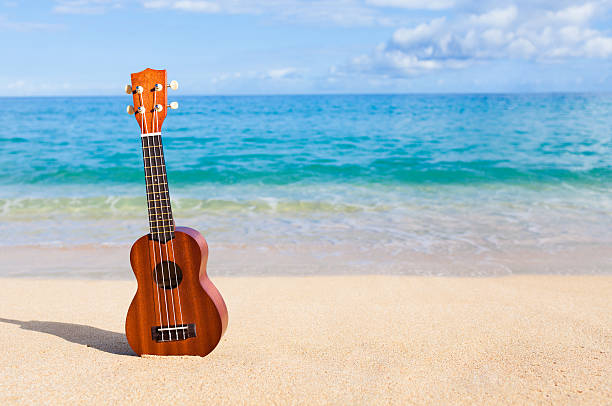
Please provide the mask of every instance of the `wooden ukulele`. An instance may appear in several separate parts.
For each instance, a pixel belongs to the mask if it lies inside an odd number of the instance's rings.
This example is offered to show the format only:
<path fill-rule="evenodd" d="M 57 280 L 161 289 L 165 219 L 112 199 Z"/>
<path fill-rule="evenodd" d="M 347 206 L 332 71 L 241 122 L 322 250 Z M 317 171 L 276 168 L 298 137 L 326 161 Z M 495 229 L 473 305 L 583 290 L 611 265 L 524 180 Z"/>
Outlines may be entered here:
<path fill-rule="evenodd" d="M 126 320 L 126 336 L 131 347 L 137 354 L 170 355 L 194 355 L 205 356 L 217 346 L 227 326 L 228 316 L 226 305 L 218 290 L 209 279 L 206 272 L 208 253 L 207 242 L 197 230 L 184 227 L 175 227 L 171 208 L 161 136 L 161 129 L 168 108 L 177 108 L 178 104 L 167 105 L 167 86 L 175 90 L 179 85 L 174 81 L 167 85 L 166 70 L 147 69 L 131 75 L 131 85 L 126 85 L 126 93 L 133 95 L 133 106 L 128 106 L 128 113 L 134 114 L 140 127 L 144 165 L 150 233 L 138 239 L 132 246 L 130 256 L 131 264 L 138 283 L 138 289 L 129 308 Z"/>

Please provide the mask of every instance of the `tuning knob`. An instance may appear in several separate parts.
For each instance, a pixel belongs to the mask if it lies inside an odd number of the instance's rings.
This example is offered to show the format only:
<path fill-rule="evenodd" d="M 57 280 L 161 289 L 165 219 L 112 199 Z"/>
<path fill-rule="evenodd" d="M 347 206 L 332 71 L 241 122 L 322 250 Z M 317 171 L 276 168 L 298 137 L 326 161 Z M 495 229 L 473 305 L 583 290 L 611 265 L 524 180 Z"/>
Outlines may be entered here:
<path fill-rule="evenodd" d="M 169 108 L 175 110 L 173 109 L 178 109 L 179 105 L 178 102 L 171 102 L 168 106 Z"/>
<path fill-rule="evenodd" d="M 134 114 L 135 111 L 133 106 L 132 105 L 128 105 L 126 109 L 127 113 L 131 115 Z"/>
<path fill-rule="evenodd" d="M 125 93 L 128 94 L 133 94 L 132 86 L 129 84 L 125 86 Z"/>
<path fill-rule="evenodd" d="M 145 89 L 141 86 L 137 86 L 135 89 L 138 94 L 142 94 L 144 90 Z"/>
<path fill-rule="evenodd" d="M 163 109 L 163 105 L 159 104 L 157 104 L 154 106 L 156 111 L 159 112 L 161 112 Z"/>
<path fill-rule="evenodd" d="M 168 85 L 168 87 L 172 89 L 173 90 L 177 90 L 178 88 L 178 82 L 176 80 L 172 80 Z"/>

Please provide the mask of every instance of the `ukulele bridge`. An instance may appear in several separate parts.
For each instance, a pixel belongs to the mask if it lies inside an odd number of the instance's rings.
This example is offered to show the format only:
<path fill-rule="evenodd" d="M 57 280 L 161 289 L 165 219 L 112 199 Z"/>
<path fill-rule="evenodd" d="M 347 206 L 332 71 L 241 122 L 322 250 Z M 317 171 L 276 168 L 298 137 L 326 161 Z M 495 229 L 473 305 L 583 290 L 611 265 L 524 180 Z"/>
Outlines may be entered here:
<path fill-rule="evenodd" d="M 179 325 L 157 326 L 151 327 L 152 339 L 157 342 L 164 342 L 179 341 L 188 339 L 196 336 L 196 328 L 195 324 L 181 324 Z"/>

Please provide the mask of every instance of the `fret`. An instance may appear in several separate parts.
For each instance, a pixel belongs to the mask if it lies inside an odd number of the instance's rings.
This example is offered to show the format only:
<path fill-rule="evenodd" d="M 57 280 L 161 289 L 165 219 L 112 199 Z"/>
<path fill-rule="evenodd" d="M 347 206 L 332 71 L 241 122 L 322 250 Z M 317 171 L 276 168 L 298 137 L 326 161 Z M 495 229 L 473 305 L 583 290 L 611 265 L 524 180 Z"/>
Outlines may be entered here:
<path fill-rule="evenodd" d="M 149 226 L 150 226 L 151 229 L 164 228 L 171 228 L 173 231 L 174 229 L 174 224 L 175 223 L 166 221 L 162 222 L 160 221 L 158 222 L 150 222 Z"/>
<path fill-rule="evenodd" d="M 152 194 L 157 194 L 157 195 L 161 194 L 168 193 L 168 190 L 162 190 L 160 191 L 146 192 L 147 195 Z"/>
<path fill-rule="evenodd" d="M 174 224 L 172 218 L 164 216 L 157 216 L 162 218 L 155 219 L 156 215 L 151 215 L 149 221 L 150 225 L 152 223 L 163 223 Z"/>
<path fill-rule="evenodd" d="M 174 231 L 174 227 L 172 226 L 165 226 L 157 227 L 151 226 L 150 228 L 151 230 L 164 229 L 168 229 L 168 231 Z M 159 232 L 158 230 L 157 232 Z"/>
<path fill-rule="evenodd" d="M 163 155 L 156 155 L 152 156 L 145 156 L 146 159 L 157 158 L 163 158 Z"/>
<path fill-rule="evenodd" d="M 170 199 L 169 198 L 164 198 L 166 199 L 150 199 L 147 201 L 152 202 L 166 201 L 170 201 Z"/>
<path fill-rule="evenodd" d="M 170 203 L 170 199 L 157 200 L 157 199 L 154 200 L 148 199 L 147 202 L 150 203 L 152 202 L 154 204 L 149 204 L 150 209 L 153 210 L 153 209 L 157 210 L 166 208 L 166 207 L 171 210 L 170 204 L 163 204 L 166 203 Z M 160 203 L 162 201 L 165 203 Z"/>
<path fill-rule="evenodd" d="M 170 221 L 172 220 L 171 213 L 165 212 L 163 214 L 151 213 L 149 213 L 149 221 L 158 221 L 156 222 L 163 221 Z M 156 216 L 159 219 L 155 220 Z"/>
<path fill-rule="evenodd" d="M 146 189 L 147 193 L 153 192 L 156 193 L 168 193 L 169 191 L 167 188 L 167 183 L 165 182 L 162 182 L 158 183 L 151 183 L 146 185 Z"/>
<path fill-rule="evenodd" d="M 168 208 L 170 208 L 170 206 L 155 206 L 155 209 Z M 170 214 L 172 213 L 165 212 L 164 213 L 163 211 L 158 213 L 162 214 Z M 148 209 L 151 210 L 153 210 L 153 208 Z"/>
<path fill-rule="evenodd" d="M 169 227 L 170 226 L 174 226 L 174 222 L 169 218 L 165 218 L 163 219 L 153 220 L 149 220 L 150 225 L 161 226 Z"/>
<path fill-rule="evenodd" d="M 155 222 L 156 223 L 165 222 L 172 223 L 173 225 L 173 221 L 170 217 L 160 216 L 162 215 L 157 216 L 153 215 L 148 217 L 150 217 L 150 218 L 149 222 L 151 223 Z M 162 218 L 155 219 L 155 217 L 160 217 Z"/>
<path fill-rule="evenodd" d="M 153 166 L 145 166 L 145 169 L 158 168 L 163 168 L 161 167 L 165 168 L 165 165 L 157 165 Z"/>
<path fill-rule="evenodd" d="M 145 175 L 145 177 L 149 177 L 160 176 L 166 176 L 166 174 L 164 173 L 160 174 L 152 175 Z"/>

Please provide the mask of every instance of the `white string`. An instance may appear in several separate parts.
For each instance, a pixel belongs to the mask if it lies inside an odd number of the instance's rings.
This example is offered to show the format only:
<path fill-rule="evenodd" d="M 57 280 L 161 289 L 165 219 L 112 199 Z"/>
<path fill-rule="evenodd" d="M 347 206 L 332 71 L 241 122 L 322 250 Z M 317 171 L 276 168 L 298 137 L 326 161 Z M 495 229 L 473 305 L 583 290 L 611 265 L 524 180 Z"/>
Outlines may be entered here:
<path fill-rule="evenodd" d="M 175 240 L 171 240 L 170 243 L 171 243 L 170 248 L 171 246 L 172 256 L 173 258 L 175 280 L 177 288 L 177 296 L 179 307 L 179 312 L 181 324 L 182 327 L 184 325 L 182 313 L 182 308 L 181 304 L 180 295 L 177 267 L 175 253 L 173 245 Z M 186 339 L 186 334 L 185 329 L 181 329 L 183 333 L 183 339 Z M 174 221 L 173 220 L 172 230 L 175 231 Z M 168 191 L 167 179 L 166 175 L 166 187 Z M 160 136 L 160 146 L 161 144 L 161 134 Z M 178 331 L 177 333 L 177 339 L 178 337 Z M 168 196 L 169 198 L 169 191 Z"/>
<path fill-rule="evenodd" d="M 144 139 L 143 134 L 147 134 L 146 117 L 143 110 L 141 113 L 141 142 L 143 146 L 143 160 L 146 167 L 146 158 L 144 146 Z M 155 273 L 155 282 L 157 294 L 159 312 L 160 324 L 161 328 L 163 326 L 162 315 L 161 303 L 159 291 L 159 287 L 157 281 L 157 274 Z M 147 204 L 149 211 L 149 222 L 150 224 L 151 203 L 148 198 L 148 193 L 147 195 Z M 155 248 L 153 251 L 153 262 L 155 268 L 156 262 Z M 141 107 L 143 105 L 143 101 L 142 94 L 140 94 Z M 149 248 L 149 252 L 151 252 L 149 242 L 147 242 Z M 146 177 L 145 178 L 145 186 L 147 186 Z M 145 187 L 145 191 L 148 192 L 147 187 Z M 154 245 L 154 240 L 150 243 Z M 147 174 L 145 168 L 145 177 Z M 162 332 L 162 341 L 163 339 L 163 330 Z M 150 151 L 149 154 L 150 157 Z"/>
<path fill-rule="evenodd" d="M 154 99 L 153 104 L 154 108 L 153 113 L 153 129 L 152 127 L 153 132 L 159 132 L 159 127 L 157 109 L 155 108 L 156 104 L 156 94 L 158 93 L 154 90 Z M 174 295 L 171 289 L 170 292 L 172 303 L 174 324 L 176 328 L 177 323 L 176 316 L 176 308 L 174 300 Z M 158 152 L 154 147 L 154 152 L 156 156 L 161 157 L 162 155 L 162 148 L 161 135 L 160 135 L 158 148 Z M 164 240 L 165 244 L 167 263 L 170 260 L 168 248 L 169 241 Z M 161 213 L 162 219 L 162 224 L 167 221 L 164 218 L 164 212 L 162 209 Z M 166 192 L 168 191 L 167 178 L 165 176 L 164 181 L 166 184 Z M 176 260 L 173 255 L 173 261 L 172 261 L 175 265 L 175 277 L 176 275 L 176 265 L 174 261 Z M 156 165 L 156 174 L 159 170 L 160 165 Z M 175 330 L 176 336 L 177 341 L 178 339 L 178 330 Z M 161 188 L 158 183 L 158 189 L 161 196 Z M 163 230 L 165 235 L 166 229 L 165 231 L 166 226 L 163 224 Z M 166 193 L 165 197 L 169 199 L 169 193 Z M 169 273 L 169 282 L 171 281 L 170 272 Z M 178 279 L 177 281 L 177 294 L 178 292 Z M 170 271 L 169 264 L 168 267 L 167 271 Z M 168 216 L 168 223 L 170 219 L 170 216 Z M 164 164 L 161 160 L 160 164 Z M 156 158 L 156 164 L 157 160 L 160 158 Z M 161 251 L 161 245 L 160 248 Z"/>
<path fill-rule="evenodd" d="M 159 248 L 160 263 L 162 276 L 163 288 L 166 314 L 167 326 L 170 327 L 170 322 L 167 298 L 167 293 L 165 287 L 166 285 L 163 264 L 163 255 L 160 241 L 157 241 Z M 153 169 L 151 154 L 149 150 L 149 166 L 151 177 L 153 181 L 151 185 L 153 189 L 156 182 L 153 179 L 152 169 Z M 156 270 L 157 266 L 155 258 L 155 250 L 154 253 L 154 272 L 156 281 L 158 297 L 159 297 L 159 289 L 158 278 Z M 142 120 L 144 124 L 145 133 L 148 133 L 148 129 L 146 121 L 146 108 L 142 113 Z M 156 228 L 159 228 L 157 211 L 155 209 L 155 220 Z M 142 93 L 140 93 L 141 106 L 144 107 L 144 103 Z M 163 331 L 162 329 L 161 334 L 162 341 L 164 340 Z M 163 328 L 163 320 L 159 325 Z M 169 340 L 171 337 L 171 332 L 169 329 Z M 160 320 L 161 318 L 161 303 L 160 305 Z M 159 178 L 156 167 L 156 176 Z M 156 123 L 152 120 L 152 126 Z M 154 238 L 152 244 L 155 245 L 155 241 Z M 159 231 L 157 231 L 158 237 L 159 240 Z M 157 193 L 159 194 L 159 184 Z M 153 231 L 152 234 L 156 234 Z M 147 198 L 148 200 L 148 193 Z M 163 215 L 162 220 L 163 222 Z"/>
<path fill-rule="evenodd" d="M 170 245 L 172 254 L 174 269 L 174 273 L 177 292 L 177 296 L 179 308 L 179 316 L 182 327 L 184 325 L 182 313 L 182 309 L 180 295 L 180 291 L 178 277 L 178 273 L 176 261 L 175 253 L 173 245 L 175 240 L 170 240 L 166 246 L 166 253 L 168 256 L 168 244 Z M 158 121 L 157 109 L 154 110 L 157 127 L 153 130 L 159 132 L 160 140 L 160 150 L 159 156 L 163 156 L 161 137 L 161 133 L 157 119 Z M 169 199 L 169 190 L 167 178 L 166 174 L 165 180 L 166 186 L 167 196 Z M 183 339 L 186 339 L 186 334 L 185 329 L 181 329 L 183 334 Z M 174 222 L 172 222 L 172 231 L 175 232 Z M 154 96 L 154 107 L 156 103 L 156 93 Z M 168 216 L 168 222 L 170 222 L 170 216 Z M 176 324 L 176 313 L 175 315 L 175 326 Z M 178 331 L 176 331 L 177 335 L 178 340 Z M 174 300 L 173 305 L 174 307 Z M 163 219 L 163 213 L 162 216 Z"/>

